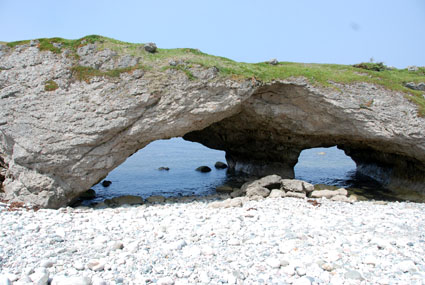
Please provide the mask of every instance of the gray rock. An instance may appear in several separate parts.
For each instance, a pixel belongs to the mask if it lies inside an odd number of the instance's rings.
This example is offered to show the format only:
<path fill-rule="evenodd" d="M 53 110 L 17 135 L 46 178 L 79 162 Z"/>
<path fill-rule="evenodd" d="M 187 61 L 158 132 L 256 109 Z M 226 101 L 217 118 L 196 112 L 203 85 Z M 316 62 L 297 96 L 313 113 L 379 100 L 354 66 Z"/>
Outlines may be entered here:
<path fill-rule="evenodd" d="M 408 71 L 417 71 L 420 69 L 416 66 L 409 66 L 407 67 Z"/>
<path fill-rule="evenodd" d="M 121 57 L 118 60 L 117 64 L 117 68 L 125 68 L 132 67 L 137 65 L 140 59 L 138 58 L 136 58 L 130 55 L 125 55 Z"/>
<path fill-rule="evenodd" d="M 280 62 L 278 60 L 274 58 L 274 59 L 269 60 L 267 63 L 271 65 L 276 65 Z"/>
<path fill-rule="evenodd" d="M 326 190 L 316 190 L 312 192 L 311 195 L 312 198 L 325 198 L 329 199 L 337 195 L 341 195 L 340 194 L 338 191 Z"/>
<path fill-rule="evenodd" d="M 307 182 L 301 180 L 291 179 L 282 179 L 281 184 L 282 184 L 281 189 L 285 191 L 296 192 L 309 193 L 313 191 L 315 186 Z"/>
<path fill-rule="evenodd" d="M 234 198 L 243 196 L 247 193 L 241 189 L 234 189 L 230 194 L 231 197 Z"/>
<path fill-rule="evenodd" d="M 364 279 L 360 273 L 358 271 L 354 270 L 347 270 L 344 275 L 345 278 L 348 279 L 361 280 L 359 281 L 364 280 Z"/>
<path fill-rule="evenodd" d="M 151 53 L 155 53 L 157 49 L 157 47 L 155 43 L 148 43 L 144 45 L 144 49 L 148 52 Z"/>
<path fill-rule="evenodd" d="M 83 56 L 93 54 L 97 49 L 97 48 L 96 44 L 87 44 L 82 46 L 77 49 L 77 53 L 79 56 Z"/>
<path fill-rule="evenodd" d="M 270 192 L 270 190 L 264 187 L 257 185 L 250 185 L 246 190 L 246 196 L 248 197 L 259 196 L 264 198 L 269 196 Z"/>
<path fill-rule="evenodd" d="M 0 44 L 0 51 L 6 52 L 10 49 L 7 45 L 3 44 Z"/>
<path fill-rule="evenodd" d="M 39 41 L 37 40 L 31 40 L 30 42 L 30 46 L 33 47 L 37 46 L 39 43 Z"/>
<path fill-rule="evenodd" d="M 270 190 L 273 189 L 279 189 L 281 186 L 281 177 L 277 175 L 269 175 L 257 180 L 246 182 L 246 183 L 242 185 L 241 190 L 246 191 L 249 187 L 253 187 L 257 186 L 266 188 Z"/>
<path fill-rule="evenodd" d="M 275 189 L 271 190 L 271 191 L 268 197 L 269 198 L 280 198 L 285 197 L 285 192 L 282 190 Z"/>
<path fill-rule="evenodd" d="M 285 193 L 285 197 L 302 198 L 300 199 L 306 198 L 306 193 L 296 192 L 289 191 Z"/>
<path fill-rule="evenodd" d="M 116 197 L 111 199 L 107 199 L 105 200 L 105 204 L 115 206 L 121 206 L 125 204 L 132 205 L 138 205 L 143 204 L 143 200 L 141 197 L 132 195 L 123 195 L 125 196 Z"/>
<path fill-rule="evenodd" d="M 425 91 L 425 84 L 424 82 L 416 83 L 413 82 L 409 82 L 405 84 L 405 87 L 409 88 L 414 90 Z"/>

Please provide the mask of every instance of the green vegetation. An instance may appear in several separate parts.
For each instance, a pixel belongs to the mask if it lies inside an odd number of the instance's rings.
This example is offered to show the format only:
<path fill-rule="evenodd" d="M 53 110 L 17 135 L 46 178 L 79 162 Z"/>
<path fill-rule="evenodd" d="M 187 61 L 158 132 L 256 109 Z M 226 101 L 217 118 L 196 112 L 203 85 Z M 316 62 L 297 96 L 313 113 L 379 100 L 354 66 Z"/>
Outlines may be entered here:
<path fill-rule="evenodd" d="M 103 77 L 103 76 L 111 78 L 115 78 L 119 77 L 122 73 L 129 73 L 137 69 L 147 69 L 140 65 L 138 65 L 130 67 L 103 71 L 89 67 L 88 67 L 76 65 L 70 68 L 73 75 L 77 80 L 82 81 L 89 83 L 89 82 L 91 78 L 96 76 Z"/>
<path fill-rule="evenodd" d="M 409 89 L 404 86 L 406 82 L 425 82 L 425 68 L 421 67 L 418 71 L 412 71 L 395 69 L 390 70 L 382 63 L 361 63 L 353 66 L 347 65 L 325 64 L 310 64 L 286 62 L 281 62 L 275 66 L 267 63 L 248 63 L 238 62 L 225 58 L 206 54 L 194 49 L 183 48 L 177 49 L 159 49 L 154 53 L 148 53 L 143 48 L 143 44 L 128 43 L 96 35 L 92 35 L 75 40 L 68 40 L 60 38 L 39 39 L 38 47 L 42 50 L 47 50 L 55 53 L 59 53 L 66 49 L 78 59 L 76 52 L 77 48 L 86 44 L 96 42 L 98 50 L 102 50 L 107 48 L 116 51 L 118 55 L 131 55 L 140 58 L 141 65 L 135 67 L 104 71 L 78 66 L 77 61 L 75 66 L 71 68 L 74 75 L 77 79 L 87 81 L 94 76 L 118 77 L 121 73 L 140 68 L 161 71 L 168 69 L 175 69 L 185 73 L 190 80 L 196 80 L 190 69 L 195 66 L 214 67 L 218 68 L 220 76 L 240 80 L 254 79 L 264 82 L 295 77 L 304 77 L 312 84 L 329 88 L 337 89 L 334 83 L 348 84 L 358 82 L 366 82 L 382 86 L 388 89 L 403 92 L 407 98 L 418 106 L 419 115 L 425 116 L 425 100 L 423 92 Z M 11 47 L 23 44 L 27 44 L 31 41 L 20 41 L 6 44 Z M 175 66 L 168 65 L 170 60 L 183 63 Z M 366 103 L 364 107 L 369 107 Z"/>
<path fill-rule="evenodd" d="M 104 39 L 104 37 L 96 35 L 90 35 L 80 39 L 74 40 L 69 40 L 57 37 L 53 38 L 45 38 L 35 39 L 38 41 L 37 46 L 40 50 L 45 51 L 50 51 L 54 53 L 61 53 L 64 49 L 68 49 L 73 52 L 76 52 L 77 48 L 84 45 L 89 43 L 102 42 Z M 30 40 L 25 40 L 24 41 L 20 41 L 10 42 L 6 45 L 13 48 L 19 45 L 30 44 Z"/>
<path fill-rule="evenodd" d="M 377 63 L 371 62 L 365 62 L 361 63 L 353 65 L 353 67 L 360 68 L 368 70 L 377 71 L 383 71 L 389 69 L 381 62 Z"/>
<path fill-rule="evenodd" d="M 45 82 L 45 91 L 53 91 L 59 88 L 58 84 L 53 80 L 49 80 Z"/>

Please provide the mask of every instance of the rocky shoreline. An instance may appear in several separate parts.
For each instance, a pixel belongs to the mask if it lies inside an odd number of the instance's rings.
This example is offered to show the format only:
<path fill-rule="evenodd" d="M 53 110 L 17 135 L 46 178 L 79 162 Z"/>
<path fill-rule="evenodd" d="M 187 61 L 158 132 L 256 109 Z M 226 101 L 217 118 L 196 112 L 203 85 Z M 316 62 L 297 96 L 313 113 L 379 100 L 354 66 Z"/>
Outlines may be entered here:
<path fill-rule="evenodd" d="M 297 198 L 276 196 L 265 199 L 257 195 L 228 199 L 229 194 L 219 194 L 208 197 L 181 197 L 158 201 L 152 200 L 140 205 L 101 208 L 79 207 L 75 208 L 67 207 L 56 210 L 42 209 L 37 211 L 0 204 L 0 284 L 215 284 L 423 284 L 425 280 L 425 223 L 423 219 L 425 204 L 405 202 L 364 201 L 347 203 L 323 198 Z M 221 203 L 240 200 L 230 207 L 216 207 Z M 257 181 L 252 184 L 262 187 Z"/>

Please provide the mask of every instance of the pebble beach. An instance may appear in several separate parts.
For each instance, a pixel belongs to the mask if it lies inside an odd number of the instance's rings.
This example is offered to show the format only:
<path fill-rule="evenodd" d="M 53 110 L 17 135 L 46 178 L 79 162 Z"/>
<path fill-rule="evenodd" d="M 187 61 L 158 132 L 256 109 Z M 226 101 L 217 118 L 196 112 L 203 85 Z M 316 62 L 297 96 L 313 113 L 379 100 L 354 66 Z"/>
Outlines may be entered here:
<path fill-rule="evenodd" d="M 224 196 L 217 195 L 208 197 L 190 197 L 168 199 L 163 203 L 151 203 L 135 206 L 126 205 L 114 208 L 67 207 L 56 210 L 42 210 L 11 209 L 5 204 L 0 204 L 0 284 L 74 284 L 256 284 L 425 284 L 425 203 L 364 201 L 351 203 L 331 201 L 326 199 L 271 198 L 255 200 L 246 199 L 240 206 L 224 208 L 210 207 Z"/>

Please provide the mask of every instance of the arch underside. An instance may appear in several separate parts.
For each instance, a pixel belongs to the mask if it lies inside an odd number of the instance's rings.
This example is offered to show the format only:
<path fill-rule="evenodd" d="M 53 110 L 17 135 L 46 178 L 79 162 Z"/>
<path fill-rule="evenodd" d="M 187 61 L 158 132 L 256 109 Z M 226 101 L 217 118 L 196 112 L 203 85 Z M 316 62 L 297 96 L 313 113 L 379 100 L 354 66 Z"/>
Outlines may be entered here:
<path fill-rule="evenodd" d="M 332 106 L 319 101 L 306 89 L 296 86 L 278 84 L 259 89 L 248 101 L 241 112 L 214 124 L 202 130 L 187 133 L 183 138 L 190 141 L 198 142 L 210 148 L 224 150 L 230 170 L 243 172 L 258 176 L 277 174 L 286 178 L 294 178 L 294 169 L 302 150 L 311 148 L 336 146 L 344 151 L 356 164 L 358 172 L 377 181 L 390 190 L 404 192 L 414 192 L 413 199 L 418 195 L 422 200 L 425 193 L 425 164 L 416 158 L 399 153 L 404 147 L 393 141 L 380 139 L 379 134 L 375 137 L 362 135 L 361 128 L 359 133 L 355 121 L 351 122 L 331 110 Z"/>

